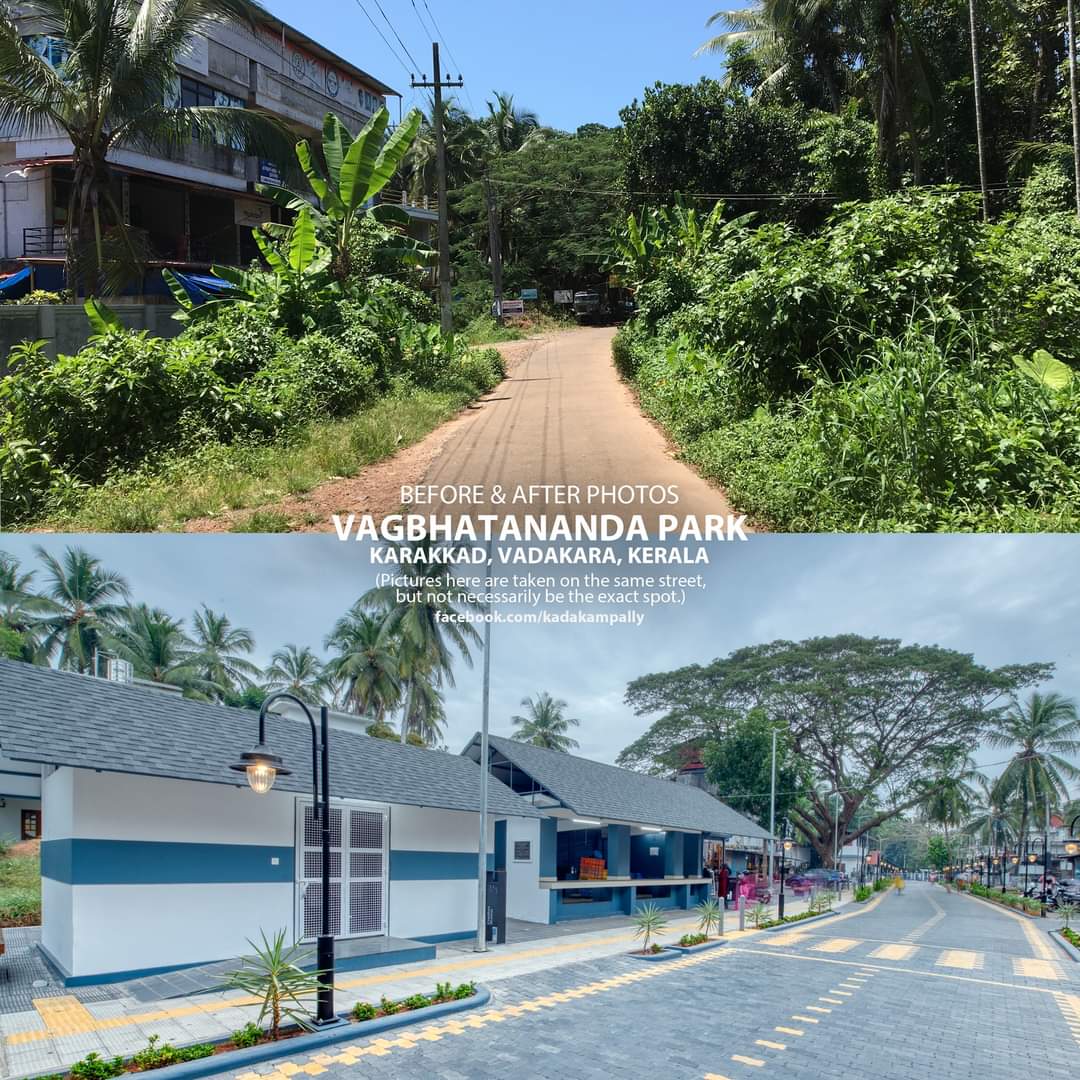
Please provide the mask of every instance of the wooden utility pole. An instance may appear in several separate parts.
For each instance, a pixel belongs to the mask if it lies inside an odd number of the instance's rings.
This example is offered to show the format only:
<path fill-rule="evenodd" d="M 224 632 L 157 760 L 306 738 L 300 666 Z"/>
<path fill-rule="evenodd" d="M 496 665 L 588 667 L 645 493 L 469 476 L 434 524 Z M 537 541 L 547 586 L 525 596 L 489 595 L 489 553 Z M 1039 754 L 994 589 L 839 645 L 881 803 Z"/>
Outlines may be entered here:
<path fill-rule="evenodd" d="M 497 323 L 501 326 L 503 322 L 502 308 L 503 296 L 501 236 L 497 205 L 490 180 L 485 177 L 484 187 L 489 223 L 489 249 L 492 271 L 493 288 Z"/>
<path fill-rule="evenodd" d="M 430 82 L 424 77 L 420 82 L 413 78 L 411 84 L 414 89 L 432 89 L 434 96 L 434 121 L 436 144 L 436 161 L 438 196 L 438 234 L 439 238 L 438 269 L 441 320 L 441 328 L 444 333 L 452 333 L 451 285 L 447 196 L 447 179 L 442 90 L 449 88 L 460 88 L 464 85 L 460 73 L 457 81 L 442 78 L 439 42 L 432 42 L 433 78 Z"/>
<path fill-rule="evenodd" d="M 1070 96 L 1073 143 L 1075 201 L 1077 213 L 1080 217 L 1080 103 L 1078 97 L 1076 66 L 1077 61 L 1075 39 L 1074 0 L 1068 0 L 1067 7 L 1068 62 L 1069 68 Z"/>
<path fill-rule="evenodd" d="M 971 41 L 971 47 L 973 70 L 973 84 L 975 104 L 976 131 L 981 195 L 984 222 L 989 220 L 989 200 L 985 156 L 985 149 L 982 104 L 982 87 L 977 32 L 976 0 L 968 0 Z"/>

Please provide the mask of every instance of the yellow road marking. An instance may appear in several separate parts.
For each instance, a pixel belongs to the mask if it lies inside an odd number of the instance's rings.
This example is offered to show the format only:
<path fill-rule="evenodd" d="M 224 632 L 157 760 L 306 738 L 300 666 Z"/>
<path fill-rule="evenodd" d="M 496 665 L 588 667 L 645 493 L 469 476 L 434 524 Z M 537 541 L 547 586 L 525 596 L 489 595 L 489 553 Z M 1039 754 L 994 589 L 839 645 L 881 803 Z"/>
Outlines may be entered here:
<path fill-rule="evenodd" d="M 806 1023 L 817 1024 L 821 1021 L 819 1019 L 798 1014 L 793 1014 L 791 1019 Z"/>
<path fill-rule="evenodd" d="M 826 1014 L 831 1013 L 831 1009 L 813 1005 L 810 1005 L 805 1007 L 809 1011 L 824 1013 Z"/>
<path fill-rule="evenodd" d="M 777 1050 L 786 1050 L 786 1044 L 784 1044 L 773 1041 L 762 1039 L 758 1039 L 754 1042 L 758 1045 Z"/>
<path fill-rule="evenodd" d="M 841 990 L 833 988 L 828 993 L 846 997 L 853 997 L 853 993 L 850 991 Z"/>
<path fill-rule="evenodd" d="M 820 996 L 817 1000 L 822 1001 L 834 1006 L 839 1006 L 844 1004 L 843 1000 L 825 996 Z"/>
<path fill-rule="evenodd" d="M 902 960 L 906 959 L 916 952 L 918 946 L 902 944 L 887 944 L 879 947 L 868 954 L 874 958 L 890 960 Z"/>
<path fill-rule="evenodd" d="M 862 981 L 855 981 L 849 980 L 839 984 L 839 986 L 850 990 L 856 990 L 862 987 Z"/>
<path fill-rule="evenodd" d="M 805 1032 L 802 1030 L 785 1026 L 777 1026 L 773 1029 L 780 1033 L 796 1036 L 802 1036 Z"/>
<path fill-rule="evenodd" d="M 1015 975 L 1023 977 L 1051 980 L 1060 980 L 1064 977 L 1062 971 L 1054 961 L 1042 959 L 1020 958 L 1013 958 L 1013 970 Z"/>
<path fill-rule="evenodd" d="M 847 952 L 861 943 L 860 939 L 855 939 L 838 937 L 827 940 L 817 945 L 811 946 L 811 951 L 830 953 L 836 953 Z"/>
<path fill-rule="evenodd" d="M 704 1076 L 704 1080 L 729 1080 L 729 1078 L 721 1075 L 722 1074 L 708 1073 Z"/>
<path fill-rule="evenodd" d="M 983 969 L 983 959 L 982 954 L 971 950 L 949 949 L 942 952 L 936 961 L 934 966 L 951 967 L 966 970 L 972 970 Z"/>
<path fill-rule="evenodd" d="M 732 1060 L 753 1067 L 760 1067 L 764 1066 L 765 1062 L 763 1059 L 759 1059 L 737 1054 L 732 1055 Z"/>

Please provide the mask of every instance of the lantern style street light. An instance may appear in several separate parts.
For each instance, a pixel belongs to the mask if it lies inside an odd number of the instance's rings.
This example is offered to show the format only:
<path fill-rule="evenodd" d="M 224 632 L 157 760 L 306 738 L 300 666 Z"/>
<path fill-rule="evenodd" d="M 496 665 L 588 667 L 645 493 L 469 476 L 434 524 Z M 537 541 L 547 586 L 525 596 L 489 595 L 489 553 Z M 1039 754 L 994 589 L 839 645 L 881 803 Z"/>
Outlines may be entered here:
<path fill-rule="evenodd" d="M 788 823 L 785 819 L 782 829 L 782 841 L 780 851 L 780 884 L 778 902 L 778 917 L 781 921 L 784 917 L 785 899 L 785 870 L 786 858 L 793 846 L 792 841 L 787 838 L 788 830 Z"/>
<path fill-rule="evenodd" d="M 258 741 L 251 750 L 241 754 L 238 762 L 229 766 L 231 770 L 244 773 L 252 790 L 262 796 L 271 790 L 278 776 L 292 775 L 282 758 L 271 751 L 266 742 L 266 718 L 271 706 L 281 700 L 291 701 L 303 711 L 309 723 L 312 741 L 313 819 L 320 826 L 321 849 L 321 928 L 316 947 L 318 983 L 316 1026 L 325 1027 L 342 1023 L 334 1012 L 334 980 L 335 954 L 330 913 L 330 851 L 331 845 L 329 767 L 329 710 L 325 705 L 320 708 L 320 724 L 317 729 L 312 713 L 305 702 L 295 695 L 286 691 L 280 691 L 265 697 L 258 718 Z"/>

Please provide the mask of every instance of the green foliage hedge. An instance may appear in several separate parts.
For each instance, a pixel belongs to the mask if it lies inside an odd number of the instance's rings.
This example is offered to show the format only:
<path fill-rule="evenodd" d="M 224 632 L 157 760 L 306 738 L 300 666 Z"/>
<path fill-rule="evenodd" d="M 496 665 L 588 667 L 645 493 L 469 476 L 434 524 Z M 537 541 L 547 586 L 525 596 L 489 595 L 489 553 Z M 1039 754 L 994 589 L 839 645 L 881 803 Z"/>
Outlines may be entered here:
<path fill-rule="evenodd" d="M 371 289 L 364 302 L 346 301 L 309 308 L 306 331 L 296 339 L 257 304 L 224 307 L 211 318 L 195 320 L 175 339 L 165 340 L 126 330 L 99 335 L 78 353 L 50 360 L 40 342 L 16 346 L 9 358 L 11 373 L 0 381 L 0 472 L 7 518 L 26 521 L 43 512 L 60 508 L 109 476 L 153 466 L 156 461 L 209 447 L 287 437 L 312 421 L 352 415 L 381 397 L 425 389 L 476 396 L 503 378 L 502 359 L 494 349 L 471 353 L 462 341 L 442 337 L 437 327 L 419 320 L 431 315 L 427 299 L 390 281 Z"/>
<path fill-rule="evenodd" d="M 1031 374 L 1043 354 L 1080 368 L 1080 223 L 1072 213 L 1021 214 L 987 227 L 970 193 L 921 191 L 845 206 L 814 236 L 776 223 L 725 229 L 722 244 L 694 258 L 668 258 L 658 263 L 639 290 L 639 316 L 616 339 L 614 354 L 619 371 L 635 385 L 643 407 L 669 430 L 692 465 L 725 486 L 736 505 L 773 528 L 804 531 L 1075 529 L 1080 498 L 1080 376 L 1053 388 Z"/>

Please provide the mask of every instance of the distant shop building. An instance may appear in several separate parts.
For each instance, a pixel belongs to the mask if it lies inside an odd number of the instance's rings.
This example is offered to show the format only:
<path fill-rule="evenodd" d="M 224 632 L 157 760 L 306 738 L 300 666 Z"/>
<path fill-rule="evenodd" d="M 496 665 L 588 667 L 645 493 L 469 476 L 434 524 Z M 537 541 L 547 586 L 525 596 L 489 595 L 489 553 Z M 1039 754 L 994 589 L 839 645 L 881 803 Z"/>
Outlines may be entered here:
<path fill-rule="evenodd" d="M 495 866 L 506 865 L 507 916 L 547 925 L 582 918 L 632 913 L 643 902 L 663 908 L 688 908 L 710 895 L 711 879 L 704 866 L 705 844 L 743 834 L 763 843 L 769 833 L 701 789 L 496 736 L 490 737 L 490 774 L 543 817 L 506 819 L 504 836 L 497 836 Z M 479 735 L 463 750 L 465 756 L 480 762 Z"/>

